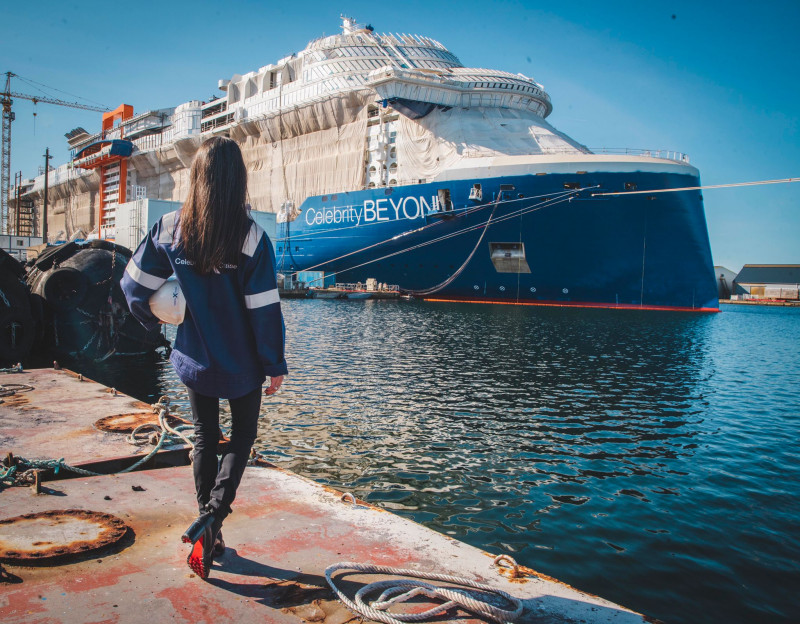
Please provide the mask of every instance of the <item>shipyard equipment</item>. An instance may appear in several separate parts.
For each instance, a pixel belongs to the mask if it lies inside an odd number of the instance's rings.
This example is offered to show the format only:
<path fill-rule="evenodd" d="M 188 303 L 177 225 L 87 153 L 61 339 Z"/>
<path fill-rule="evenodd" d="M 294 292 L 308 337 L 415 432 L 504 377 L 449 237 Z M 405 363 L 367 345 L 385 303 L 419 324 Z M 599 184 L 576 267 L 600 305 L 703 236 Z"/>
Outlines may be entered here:
<path fill-rule="evenodd" d="M 31 101 L 35 104 L 44 103 L 92 111 L 105 112 L 107 108 L 43 96 L 20 93 L 11 91 L 11 78 L 18 75 L 11 72 L 6 72 L 5 86 L 0 94 L 0 101 L 2 105 L 2 163 L 0 163 L 0 229 L 2 233 L 9 233 L 8 221 L 9 219 L 8 202 L 10 175 L 11 149 L 11 125 L 15 118 L 14 112 L 12 110 L 13 98 L 23 99 Z"/>

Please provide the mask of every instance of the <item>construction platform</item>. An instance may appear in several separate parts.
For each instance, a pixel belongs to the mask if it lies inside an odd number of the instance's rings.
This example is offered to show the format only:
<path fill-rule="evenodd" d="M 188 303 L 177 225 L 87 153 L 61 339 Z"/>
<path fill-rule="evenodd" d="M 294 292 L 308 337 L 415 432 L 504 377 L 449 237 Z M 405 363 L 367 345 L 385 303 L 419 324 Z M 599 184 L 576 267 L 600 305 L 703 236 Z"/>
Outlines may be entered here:
<path fill-rule="evenodd" d="M 495 587 L 522 601 L 524 609 L 517 622 L 550 624 L 572 622 L 630 624 L 648 621 L 646 617 L 525 568 L 495 565 L 494 556 L 313 481 L 267 464 L 247 467 L 232 513 L 223 528 L 227 550 L 213 565 L 208 581 L 197 578 L 185 564 L 189 547 L 181 542 L 181 535 L 196 516 L 192 471 L 188 465 L 111 475 L 48 481 L 39 494 L 29 487 L 8 487 L 0 491 L 0 619 L 4 624 L 170 622 L 204 623 L 245 622 L 342 624 L 365 621 L 339 601 L 326 582 L 325 569 L 338 562 L 357 562 L 452 575 Z M 51 454 L 41 427 L 69 442 L 71 460 L 88 465 L 102 446 L 82 416 L 77 426 L 68 418 L 60 422 L 32 417 L 25 427 L 24 410 L 31 405 L 33 390 L 26 392 L 29 400 L 0 403 L 0 423 L 12 422 L 24 427 L 32 440 L 42 440 L 42 449 L 26 441 L 25 454 L 43 457 Z M 47 404 L 46 396 L 77 401 L 83 412 L 91 405 L 113 406 L 120 415 L 136 403 L 128 397 L 116 396 L 67 374 L 32 370 L 45 382 L 35 403 L 40 408 Z M 366 583 L 388 577 L 355 571 L 333 574 L 338 587 L 350 598 Z M 454 609 L 425 621 L 479 623 L 490 621 Z M 390 607 L 390 612 L 417 612 L 430 608 L 429 599 L 418 597 L 404 605 Z M 19 375 L 7 375 L 0 382 L 35 385 L 33 376 L 22 382 Z"/>

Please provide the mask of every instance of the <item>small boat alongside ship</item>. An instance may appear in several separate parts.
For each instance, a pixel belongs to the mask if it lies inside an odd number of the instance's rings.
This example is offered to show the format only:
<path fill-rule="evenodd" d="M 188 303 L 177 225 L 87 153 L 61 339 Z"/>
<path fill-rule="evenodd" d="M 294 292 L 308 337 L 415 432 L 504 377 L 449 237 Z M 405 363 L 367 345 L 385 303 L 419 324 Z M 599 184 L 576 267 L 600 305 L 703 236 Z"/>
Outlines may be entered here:
<path fill-rule="evenodd" d="M 671 151 L 589 149 L 545 121 L 554 108 L 545 87 L 523 74 L 466 67 L 441 43 L 423 35 L 377 34 L 372 28 L 343 17 L 342 33 L 313 40 L 303 50 L 256 70 L 219 81 L 222 96 L 135 115 L 127 104 L 104 116 L 100 134 L 76 129 L 67 136 L 75 158 L 51 173 L 52 230 L 80 227 L 112 240 L 126 211 L 119 206 L 149 198 L 183 201 L 191 160 L 203 139 L 225 134 L 240 143 L 250 173 L 249 192 L 253 210 L 276 214 L 275 247 L 278 269 L 287 289 L 301 274 L 319 270 L 337 282 L 356 283 L 371 277 L 418 298 L 471 302 L 717 312 L 718 299 L 701 191 L 679 190 L 700 186 L 699 173 L 685 154 Z M 40 178 L 24 181 L 18 197 L 36 202 L 42 194 Z"/>

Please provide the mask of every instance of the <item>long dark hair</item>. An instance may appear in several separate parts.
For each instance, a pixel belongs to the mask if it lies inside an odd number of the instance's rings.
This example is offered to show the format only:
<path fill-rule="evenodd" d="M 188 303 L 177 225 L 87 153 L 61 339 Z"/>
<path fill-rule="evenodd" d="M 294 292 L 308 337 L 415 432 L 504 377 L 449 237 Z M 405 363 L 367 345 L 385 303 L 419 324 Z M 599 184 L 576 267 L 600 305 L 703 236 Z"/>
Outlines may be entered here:
<path fill-rule="evenodd" d="M 247 188 L 247 173 L 240 149 L 233 140 L 222 137 L 214 137 L 203 142 L 191 166 L 189 195 L 183 206 L 180 216 L 180 243 L 187 260 L 191 261 L 196 272 L 205 275 L 230 265 L 236 265 L 248 231 L 249 222 L 246 204 Z"/>

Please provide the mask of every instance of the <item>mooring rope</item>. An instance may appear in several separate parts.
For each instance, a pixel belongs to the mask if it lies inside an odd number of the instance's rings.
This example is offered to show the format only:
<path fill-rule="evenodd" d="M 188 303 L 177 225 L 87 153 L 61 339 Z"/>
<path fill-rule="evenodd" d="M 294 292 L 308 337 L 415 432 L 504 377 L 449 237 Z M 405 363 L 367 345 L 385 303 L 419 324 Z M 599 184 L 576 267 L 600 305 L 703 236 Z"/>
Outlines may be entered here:
<path fill-rule="evenodd" d="M 329 566 L 325 571 L 325 579 L 339 599 L 355 613 L 385 624 L 400 624 L 425 620 L 457 607 L 476 615 L 485 617 L 501 624 L 514 623 L 522 613 L 523 605 L 520 600 L 499 589 L 467 579 L 444 574 L 350 562 L 344 562 Z M 351 600 L 337 588 L 332 578 L 333 572 L 344 570 L 376 574 L 411 577 L 407 580 L 401 579 L 382 580 L 367 584 L 356 593 L 355 600 Z M 421 613 L 389 613 L 385 611 L 392 605 L 406 601 L 419 595 L 445 601 Z M 513 605 L 509 610 L 496 607 L 483 597 L 475 597 L 477 593 L 465 588 L 496 595 Z M 462 587 L 434 585 L 416 579 L 422 579 L 438 581 Z M 370 604 L 365 601 L 366 595 L 381 592 L 377 599 Z"/>
<path fill-rule="evenodd" d="M 191 448 L 194 449 L 194 442 L 183 433 L 184 430 L 194 429 L 193 425 L 180 425 L 174 428 L 170 426 L 168 422 L 169 410 L 169 398 L 163 395 L 157 403 L 153 405 L 153 411 L 158 413 L 158 423 L 146 423 L 138 426 L 129 434 L 127 441 L 132 444 L 139 445 L 147 443 L 149 439 L 142 440 L 136 437 L 146 430 L 160 430 L 161 437 L 168 435 L 174 436 L 179 438 Z"/>
<path fill-rule="evenodd" d="M 334 272 L 326 273 L 330 275 L 337 275 L 343 272 L 350 271 L 411 251 L 427 246 L 486 227 L 489 222 L 487 221 L 468 226 L 462 229 L 411 246 Z M 598 187 L 597 186 L 568 192 L 568 196 L 562 196 L 558 199 L 547 200 L 536 205 L 523 208 L 494 219 L 492 223 L 496 224 L 526 214 L 538 211 L 544 208 L 553 206 L 563 202 L 570 202 L 579 192 Z M 385 241 L 369 246 L 372 247 L 420 231 L 428 226 L 403 233 Z M 316 265 L 312 268 L 326 265 L 339 259 L 335 258 Z M 350 255 L 364 250 L 362 249 L 344 255 Z M 486 204 L 486 208 L 493 204 Z M 463 217 L 463 215 L 456 215 L 456 217 Z"/>
<path fill-rule="evenodd" d="M 800 182 L 800 178 L 790 178 L 786 179 L 779 179 L 771 180 L 724 184 L 674 188 L 613 192 L 597 193 L 593 193 L 591 197 L 629 195 L 674 192 L 683 191 L 740 187 L 762 185 Z"/>
<path fill-rule="evenodd" d="M 414 290 L 407 290 L 408 293 L 415 296 L 425 296 L 433 294 L 442 290 L 459 277 L 468 265 L 473 257 L 485 236 L 489 228 L 495 213 L 498 204 L 496 203 L 474 247 L 461 266 L 443 281 L 436 285 L 426 289 Z"/>

